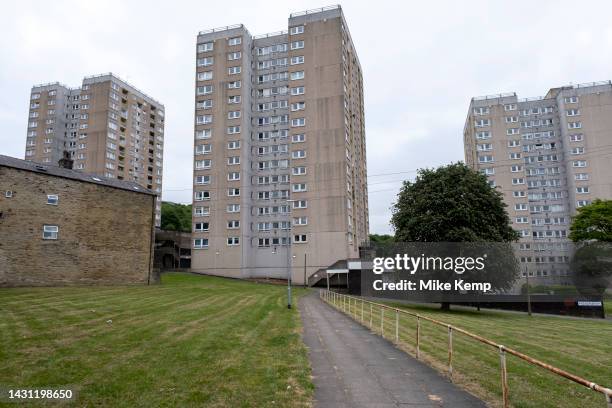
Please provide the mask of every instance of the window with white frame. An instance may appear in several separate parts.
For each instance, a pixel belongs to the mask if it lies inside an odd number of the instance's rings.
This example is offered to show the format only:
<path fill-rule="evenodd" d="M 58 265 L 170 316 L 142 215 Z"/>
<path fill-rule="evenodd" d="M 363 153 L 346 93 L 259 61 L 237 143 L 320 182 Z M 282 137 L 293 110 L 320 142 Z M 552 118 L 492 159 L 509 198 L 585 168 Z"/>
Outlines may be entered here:
<path fill-rule="evenodd" d="M 292 191 L 295 192 L 303 192 L 307 191 L 307 188 L 306 183 L 297 183 L 292 185 Z"/>
<path fill-rule="evenodd" d="M 292 158 L 295 159 L 305 158 L 306 156 L 306 151 L 304 150 L 296 150 L 292 151 Z"/>
<path fill-rule="evenodd" d="M 200 249 L 207 248 L 209 244 L 209 240 L 206 238 L 198 238 L 194 239 L 194 249 Z"/>
<path fill-rule="evenodd" d="M 47 204 L 52 205 L 58 205 L 59 199 L 58 195 L 47 195 Z"/>
<path fill-rule="evenodd" d="M 240 221 L 238 220 L 228 220 L 227 224 L 227 228 L 230 229 L 238 229 L 240 226 Z"/>
<path fill-rule="evenodd" d="M 304 33 L 304 26 L 302 25 L 298 26 L 295 26 L 290 28 L 290 35 L 295 35 Z"/>
<path fill-rule="evenodd" d="M 566 116 L 570 117 L 575 116 L 579 116 L 580 114 L 580 110 L 578 109 L 568 109 L 570 110 L 566 110 Z"/>
<path fill-rule="evenodd" d="M 304 56 L 292 56 L 290 60 L 290 64 L 293 65 L 303 64 L 304 62 Z"/>
<path fill-rule="evenodd" d="M 228 119 L 237 119 L 241 117 L 241 111 L 229 111 L 228 114 Z"/>
<path fill-rule="evenodd" d="M 572 166 L 575 167 L 586 167 L 587 165 L 587 164 L 586 160 L 575 160 L 577 161 L 572 161 Z"/>
<path fill-rule="evenodd" d="M 199 140 L 203 139 L 207 139 L 211 138 L 212 134 L 212 130 L 210 129 L 205 129 L 203 130 L 196 130 L 195 134 L 195 138 Z"/>
<path fill-rule="evenodd" d="M 290 80 L 299 80 L 304 79 L 304 71 L 296 71 L 290 73 Z"/>
<path fill-rule="evenodd" d="M 585 194 L 589 193 L 589 187 L 587 186 L 583 186 L 579 187 L 576 187 L 576 193 L 581 194 Z"/>
<path fill-rule="evenodd" d="M 239 52 L 232 52 L 228 53 L 227 58 L 230 61 L 237 60 L 241 58 L 241 52 L 237 51 Z"/>
<path fill-rule="evenodd" d="M 200 206 L 196 206 L 194 209 L 194 214 L 199 217 L 202 216 L 206 216 L 210 215 L 210 207 Z"/>
<path fill-rule="evenodd" d="M 568 136 L 570 137 L 569 138 L 570 142 L 575 142 L 582 141 L 583 139 L 583 134 L 572 134 Z"/>
<path fill-rule="evenodd" d="M 307 235 L 305 234 L 297 234 L 293 236 L 293 242 L 296 243 L 306 243 L 307 241 Z"/>
<path fill-rule="evenodd" d="M 241 88 L 241 81 L 232 81 L 227 83 L 228 90 L 229 89 L 236 89 Z"/>
<path fill-rule="evenodd" d="M 578 208 L 586 206 L 590 204 L 590 200 L 578 200 L 576 205 Z"/>
<path fill-rule="evenodd" d="M 227 129 L 227 134 L 236 134 L 240 133 L 240 126 L 229 126 Z"/>
<path fill-rule="evenodd" d="M 509 156 L 510 159 L 515 160 L 521 159 L 521 153 L 513 152 L 514 153 L 510 153 Z"/>
<path fill-rule="evenodd" d="M 212 145 L 210 144 L 204 144 L 202 145 L 196 145 L 195 148 L 195 154 L 207 154 L 211 153 L 212 149 Z"/>
<path fill-rule="evenodd" d="M 233 95 L 228 97 L 228 104 L 237 104 L 241 102 L 241 96 L 239 95 Z"/>
<path fill-rule="evenodd" d="M 302 217 L 294 217 L 293 220 L 293 225 L 297 226 L 301 226 L 309 224 L 308 223 L 308 217 L 304 216 L 300 216 Z"/>
<path fill-rule="evenodd" d="M 515 135 L 520 133 L 520 132 L 519 128 L 508 128 L 507 131 L 507 135 Z"/>
<path fill-rule="evenodd" d="M 194 232 L 205 232 L 209 231 L 209 223 L 207 222 L 197 222 L 195 223 L 194 224 Z"/>
<path fill-rule="evenodd" d="M 209 159 L 205 159 L 207 160 L 196 160 L 195 163 L 195 169 L 198 170 L 203 169 L 207 169 L 211 168 L 212 161 Z"/>
<path fill-rule="evenodd" d="M 488 107 L 475 107 L 473 110 L 474 115 L 486 115 L 490 113 L 490 111 Z"/>
<path fill-rule="evenodd" d="M 227 164 L 230 165 L 236 165 L 240 164 L 240 156 L 232 156 L 227 158 Z"/>
<path fill-rule="evenodd" d="M 305 102 L 303 101 L 299 102 L 296 102 L 291 104 L 291 111 L 295 111 L 304 110 L 305 108 Z"/>
<path fill-rule="evenodd" d="M 578 103 L 579 100 L 577 96 L 571 96 L 569 97 L 565 97 L 564 100 L 565 103 Z"/>
<path fill-rule="evenodd" d="M 213 57 L 207 57 L 203 58 L 199 58 L 197 61 L 197 66 L 209 66 L 213 65 L 214 61 Z"/>
<path fill-rule="evenodd" d="M 295 96 L 298 95 L 303 95 L 305 92 L 305 88 L 302 86 L 298 87 L 292 87 L 291 90 L 291 95 Z"/>
<path fill-rule="evenodd" d="M 519 204 L 515 204 L 514 209 L 517 211 L 527 211 L 528 209 L 528 204 L 526 203 L 517 203 Z"/>
<path fill-rule="evenodd" d="M 521 172 L 523 169 L 524 168 L 520 165 L 515 165 L 511 166 L 511 172 L 517 173 L 515 172 Z"/>
<path fill-rule="evenodd" d="M 240 141 L 238 140 L 234 141 L 232 141 L 228 142 L 227 147 L 229 150 L 233 150 L 241 148 L 240 147 Z"/>
<path fill-rule="evenodd" d="M 59 226 L 55 225 L 44 225 L 43 228 L 43 239 L 48 240 L 57 240 L 58 238 L 59 230 Z"/>
<path fill-rule="evenodd" d="M 307 200 L 297 200 L 292 202 L 294 210 L 295 209 L 303 209 L 307 208 Z"/>
<path fill-rule="evenodd" d="M 299 166 L 297 167 L 293 167 L 292 170 L 292 174 L 295 175 L 305 175 L 306 173 L 306 167 L 304 166 Z"/>
<path fill-rule="evenodd" d="M 507 144 L 509 148 L 510 147 L 517 147 L 521 145 L 521 144 L 520 140 L 509 140 Z"/>
<path fill-rule="evenodd" d="M 241 72 L 241 66 L 235 66 L 233 67 L 229 67 L 228 70 L 228 74 L 231 75 L 240 74 Z"/>
<path fill-rule="evenodd" d="M 580 121 L 576 122 L 568 122 L 567 127 L 568 125 L 568 129 L 578 129 L 582 128 L 582 125 Z"/>
<path fill-rule="evenodd" d="M 571 149 L 571 153 L 572 155 L 583 154 L 584 152 L 584 147 L 575 147 Z"/>
<path fill-rule="evenodd" d="M 232 197 L 236 197 L 240 196 L 240 189 L 238 188 L 229 188 L 227 191 L 227 196 Z"/>
<path fill-rule="evenodd" d="M 492 138 L 491 137 L 491 132 L 489 131 L 480 131 L 476 133 L 476 139 L 480 140 L 484 140 Z"/>
<path fill-rule="evenodd" d="M 213 72 L 211 71 L 206 71 L 204 72 L 198 72 L 197 75 L 197 79 L 198 81 L 211 80 L 213 79 Z"/>
<path fill-rule="evenodd" d="M 228 39 L 228 45 L 231 46 L 240 45 L 241 43 L 242 38 L 240 37 L 233 37 Z"/>
<path fill-rule="evenodd" d="M 576 173 L 575 176 L 575 180 L 580 181 L 587 180 L 589 179 L 589 175 L 586 173 Z"/>
<path fill-rule="evenodd" d="M 302 40 L 298 41 L 291 42 L 290 49 L 293 50 L 300 49 L 304 48 L 304 41 Z"/>
<path fill-rule="evenodd" d="M 229 204 L 226 209 L 227 212 L 230 213 L 235 213 L 240 212 L 240 205 L 238 204 Z"/>
<path fill-rule="evenodd" d="M 512 184 L 515 185 L 520 185 L 525 184 L 525 179 L 523 178 L 513 178 L 512 180 Z"/>
<path fill-rule="evenodd" d="M 194 197 L 195 201 L 199 201 L 210 200 L 211 196 L 210 191 L 197 191 L 194 193 Z"/>
<path fill-rule="evenodd" d="M 197 175 L 199 176 L 195 176 L 195 184 L 199 185 L 203 185 L 210 184 L 211 182 L 211 176 L 209 175 Z"/>
<path fill-rule="evenodd" d="M 518 122 L 518 117 L 516 116 L 509 116 L 505 117 L 505 122 L 508 123 L 513 123 Z"/>
<path fill-rule="evenodd" d="M 206 52 L 213 51 L 214 44 L 212 43 L 214 42 L 206 42 L 208 43 L 204 43 L 198 44 L 198 52 Z"/>
<path fill-rule="evenodd" d="M 211 115 L 197 115 L 196 118 L 196 124 L 200 125 L 204 124 L 208 124 L 212 123 L 213 119 L 213 116 Z"/>
<path fill-rule="evenodd" d="M 513 111 L 517 109 L 517 104 L 505 104 L 504 106 L 504 110 L 507 111 Z"/>
<path fill-rule="evenodd" d="M 211 94 L 213 91 L 213 85 L 206 85 L 204 86 L 198 86 L 196 89 L 196 93 L 199 95 L 204 95 Z"/>
<path fill-rule="evenodd" d="M 293 134 L 292 137 L 292 142 L 294 143 L 298 143 L 305 142 L 305 138 L 306 140 L 305 134 L 301 133 L 303 134 Z"/>
<path fill-rule="evenodd" d="M 196 104 L 196 109 L 209 109 L 213 107 L 213 103 L 212 99 L 208 99 L 208 100 L 197 101 Z"/>
<path fill-rule="evenodd" d="M 490 163 L 494 161 L 493 156 L 491 155 L 479 155 L 478 158 L 479 163 Z"/>
<path fill-rule="evenodd" d="M 235 181 L 240 180 L 240 172 L 229 172 L 227 177 L 228 181 Z"/>
<path fill-rule="evenodd" d="M 300 127 L 305 126 L 305 118 L 296 118 L 291 120 L 291 126 L 294 127 Z"/>
<path fill-rule="evenodd" d="M 475 121 L 475 127 L 485 127 L 490 126 L 490 119 L 480 119 Z"/>
<path fill-rule="evenodd" d="M 526 197 L 526 192 L 524 191 L 513 191 L 513 197 L 516 198 L 521 198 Z"/>

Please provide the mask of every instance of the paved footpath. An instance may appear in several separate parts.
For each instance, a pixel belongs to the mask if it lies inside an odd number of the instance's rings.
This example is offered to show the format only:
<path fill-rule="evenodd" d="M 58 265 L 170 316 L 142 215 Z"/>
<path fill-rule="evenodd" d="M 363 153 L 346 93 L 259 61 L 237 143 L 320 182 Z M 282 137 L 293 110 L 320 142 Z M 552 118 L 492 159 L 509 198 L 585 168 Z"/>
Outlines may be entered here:
<path fill-rule="evenodd" d="M 451 407 L 455 408 L 474 407 L 487 407 L 483 402 L 458 388 L 430 367 L 396 348 L 393 344 L 370 331 L 321 300 L 317 292 L 301 298 L 299 305 L 304 328 L 304 340 L 309 349 L 309 355 L 313 371 L 315 390 L 315 407 L 322 408 L 366 407 L 370 408 L 405 407 Z"/>

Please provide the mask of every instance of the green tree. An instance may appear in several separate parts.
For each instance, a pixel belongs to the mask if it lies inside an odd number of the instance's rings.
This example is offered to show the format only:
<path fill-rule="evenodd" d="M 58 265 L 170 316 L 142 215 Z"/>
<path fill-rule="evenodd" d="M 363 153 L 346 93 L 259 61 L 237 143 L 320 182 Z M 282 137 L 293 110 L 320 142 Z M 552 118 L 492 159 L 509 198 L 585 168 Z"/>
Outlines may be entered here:
<path fill-rule="evenodd" d="M 405 181 L 397 200 L 392 209 L 393 213 L 391 222 L 395 230 L 395 242 L 415 243 L 453 242 L 474 243 L 470 245 L 454 246 L 453 255 L 460 257 L 472 251 L 482 251 L 483 246 L 476 243 L 495 243 L 486 245 L 488 253 L 487 267 L 477 274 L 461 276 L 471 281 L 489 281 L 495 290 L 505 290 L 513 285 L 518 275 L 518 265 L 511 243 L 519 239 L 519 234 L 512 229 L 510 219 L 506 211 L 503 196 L 498 190 L 490 187 L 485 176 L 469 168 L 462 163 L 454 163 L 434 169 L 422 169 L 418 171 L 415 182 Z M 445 272 L 439 272 L 431 277 L 450 278 Z M 442 308 L 447 310 L 451 307 L 449 302 L 442 301 Z"/>
<path fill-rule="evenodd" d="M 593 240 L 608 242 L 612 242 L 612 200 L 605 200 L 597 199 L 589 205 L 582 207 L 577 210 L 577 215 L 573 218 L 570 230 L 570 239 L 575 242 Z"/>
<path fill-rule="evenodd" d="M 386 234 L 370 234 L 369 236 L 370 242 L 375 243 L 389 243 L 394 241 L 394 236 Z"/>
<path fill-rule="evenodd" d="M 394 206 L 391 222 L 395 230 L 395 240 L 409 242 L 508 242 L 517 240 L 519 235 L 512 227 L 501 192 L 490 187 L 485 176 L 469 168 L 462 163 L 456 163 L 434 169 L 419 169 L 415 182 L 405 181 Z"/>
<path fill-rule="evenodd" d="M 162 202 L 161 215 L 161 229 L 167 230 L 187 232 L 191 232 L 192 206 L 188 205 L 168 202 Z"/>

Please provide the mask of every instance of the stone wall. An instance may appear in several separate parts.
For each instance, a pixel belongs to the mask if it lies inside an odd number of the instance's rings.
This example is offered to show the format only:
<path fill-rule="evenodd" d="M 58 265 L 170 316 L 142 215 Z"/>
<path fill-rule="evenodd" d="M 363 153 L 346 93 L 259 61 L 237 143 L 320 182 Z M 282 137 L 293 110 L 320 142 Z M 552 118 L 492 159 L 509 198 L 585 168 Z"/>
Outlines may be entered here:
<path fill-rule="evenodd" d="M 152 265 L 154 196 L 101 185 L 0 166 L 0 287 L 20 286 L 148 284 Z M 59 225 L 58 240 L 43 240 L 43 225 Z M 47 194 L 59 195 L 58 205 L 47 205 Z M 12 191 L 12 198 L 7 198 L 5 192 Z"/>

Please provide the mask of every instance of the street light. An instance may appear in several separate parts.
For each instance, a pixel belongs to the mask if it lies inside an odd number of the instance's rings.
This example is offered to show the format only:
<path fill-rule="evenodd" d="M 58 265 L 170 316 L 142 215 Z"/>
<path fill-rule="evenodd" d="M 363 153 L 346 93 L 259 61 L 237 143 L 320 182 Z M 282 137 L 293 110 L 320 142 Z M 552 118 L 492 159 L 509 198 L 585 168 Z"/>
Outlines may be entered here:
<path fill-rule="evenodd" d="M 291 245 L 290 234 L 290 223 L 287 229 L 286 228 L 287 234 L 287 238 L 286 242 L 287 246 L 287 263 L 288 277 L 287 281 L 288 283 L 288 295 L 287 306 L 290 310 L 292 306 L 291 287 L 291 263 L 289 253 Z M 287 203 L 293 203 L 299 200 L 295 200 L 287 199 Z M 291 215 L 289 218 L 289 224 L 291 221 Z M 295 258 L 295 255 L 292 257 Z"/>

